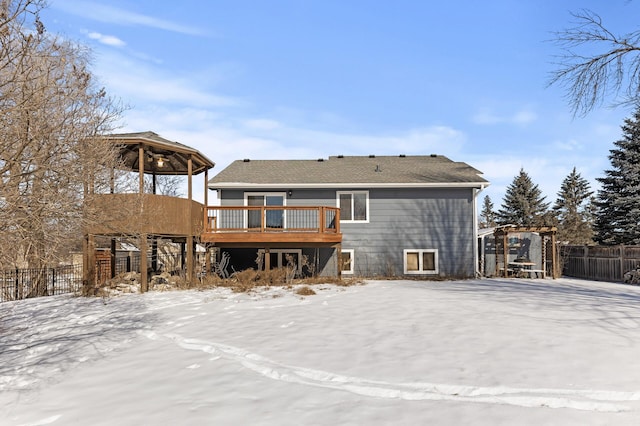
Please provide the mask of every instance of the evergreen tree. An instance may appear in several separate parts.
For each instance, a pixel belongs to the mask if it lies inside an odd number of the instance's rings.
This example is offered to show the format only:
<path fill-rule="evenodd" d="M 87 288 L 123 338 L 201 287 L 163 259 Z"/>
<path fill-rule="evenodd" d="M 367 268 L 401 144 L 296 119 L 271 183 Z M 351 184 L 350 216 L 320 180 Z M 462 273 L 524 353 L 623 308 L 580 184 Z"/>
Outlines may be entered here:
<path fill-rule="evenodd" d="M 605 177 L 596 179 L 602 184 L 596 201 L 595 240 L 604 245 L 626 244 L 640 244 L 640 108 L 637 108 L 632 118 L 626 118 L 622 127 L 623 135 L 621 139 L 613 143 L 617 147 L 610 150 L 609 158 L 612 168 L 605 171 Z"/>
<path fill-rule="evenodd" d="M 541 193 L 537 185 L 534 184 L 531 179 L 525 171 L 521 169 L 519 174 L 507 188 L 502 206 L 497 213 L 496 217 L 499 224 L 512 224 L 522 226 L 536 226 L 547 225 L 550 219 L 547 211 L 549 204 L 544 202 L 545 198 Z"/>
<path fill-rule="evenodd" d="M 574 167 L 572 171 L 564 180 L 558 193 L 558 197 L 553 208 L 555 214 L 558 222 L 558 240 L 562 242 L 566 242 L 570 244 L 588 244 L 593 242 L 593 238 L 591 208 L 591 197 L 593 193 L 587 180 L 582 177 Z"/>
<path fill-rule="evenodd" d="M 490 228 L 496 226 L 496 214 L 494 210 L 494 205 L 489 195 L 485 195 L 483 202 L 483 206 L 480 215 L 480 228 Z"/>

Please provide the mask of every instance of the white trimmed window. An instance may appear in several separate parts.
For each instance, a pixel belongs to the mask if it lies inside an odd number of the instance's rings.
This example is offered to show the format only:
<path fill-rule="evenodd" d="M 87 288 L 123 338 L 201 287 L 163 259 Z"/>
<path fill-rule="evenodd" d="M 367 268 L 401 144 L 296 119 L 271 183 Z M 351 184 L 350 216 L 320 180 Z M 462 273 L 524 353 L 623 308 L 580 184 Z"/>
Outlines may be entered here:
<path fill-rule="evenodd" d="M 340 254 L 340 268 L 342 274 L 354 274 L 354 249 L 343 249 Z"/>
<path fill-rule="evenodd" d="M 404 249 L 404 274 L 438 274 L 438 249 Z"/>
<path fill-rule="evenodd" d="M 336 191 L 337 201 L 337 205 L 340 209 L 340 222 L 365 223 L 369 222 L 369 191 Z"/>

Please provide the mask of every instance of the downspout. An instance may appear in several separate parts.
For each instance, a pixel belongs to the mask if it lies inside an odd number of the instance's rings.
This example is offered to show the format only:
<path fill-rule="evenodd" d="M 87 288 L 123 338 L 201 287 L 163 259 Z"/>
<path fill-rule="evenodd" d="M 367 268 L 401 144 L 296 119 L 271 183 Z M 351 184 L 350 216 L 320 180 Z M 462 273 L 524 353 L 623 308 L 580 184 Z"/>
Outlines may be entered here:
<path fill-rule="evenodd" d="M 482 183 L 479 188 L 473 188 L 473 243 L 473 252 L 475 275 L 476 278 L 480 278 L 481 274 L 479 266 L 478 237 L 478 224 L 477 203 L 477 199 L 479 194 L 484 190 L 486 186 Z"/>

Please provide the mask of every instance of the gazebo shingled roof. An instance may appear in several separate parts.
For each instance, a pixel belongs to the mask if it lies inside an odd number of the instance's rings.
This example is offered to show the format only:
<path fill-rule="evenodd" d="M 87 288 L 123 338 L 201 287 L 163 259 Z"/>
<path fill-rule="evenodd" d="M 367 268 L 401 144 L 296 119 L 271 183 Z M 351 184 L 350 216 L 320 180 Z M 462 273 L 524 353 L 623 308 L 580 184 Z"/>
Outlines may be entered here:
<path fill-rule="evenodd" d="M 151 131 L 144 132 L 113 134 L 104 136 L 109 140 L 119 145 L 121 157 L 127 170 L 139 171 L 139 147 L 142 143 L 145 148 L 145 157 L 144 172 L 159 175 L 188 175 L 188 159 L 191 155 L 192 163 L 192 174 L 196 175 L 214 167 L 215 163 L 209 159 L 197 150 L 177 142 L 168 140 Z M 158 163 L 158 159 L 162 159 L 162 167 Z"/>

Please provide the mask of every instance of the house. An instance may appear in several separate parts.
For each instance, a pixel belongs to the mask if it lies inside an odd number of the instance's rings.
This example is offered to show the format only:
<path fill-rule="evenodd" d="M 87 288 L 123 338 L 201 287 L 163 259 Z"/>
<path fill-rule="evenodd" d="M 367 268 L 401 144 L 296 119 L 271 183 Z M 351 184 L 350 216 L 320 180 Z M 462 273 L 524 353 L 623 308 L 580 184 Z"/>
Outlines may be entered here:
<path fill-rule="evenodd" d="M 315 273 L 322 275 L 350 274 L 360 276 L 472 277 L 477 273 L 478 258 L 476 205 L 478 193 L 489 184 L 476 169 L 462 162 L 455 162 L 442 155 L 410 156 L 335 156 L 313 160 L 237 160 L 208 181 L 208 187 L 218 193 L 219 207 L 209 206 L 207 223 L 201 241 L 217 248 L 219 255 L 226 257 L 229 267 L 238 270 L 259 266 L 265 268 L 294 264 L 300 273 Z"/>

